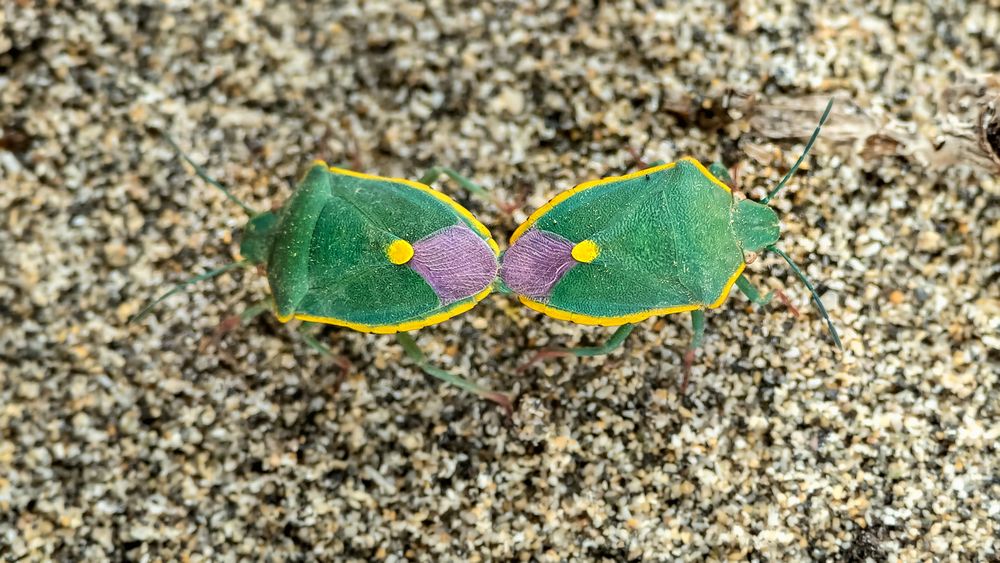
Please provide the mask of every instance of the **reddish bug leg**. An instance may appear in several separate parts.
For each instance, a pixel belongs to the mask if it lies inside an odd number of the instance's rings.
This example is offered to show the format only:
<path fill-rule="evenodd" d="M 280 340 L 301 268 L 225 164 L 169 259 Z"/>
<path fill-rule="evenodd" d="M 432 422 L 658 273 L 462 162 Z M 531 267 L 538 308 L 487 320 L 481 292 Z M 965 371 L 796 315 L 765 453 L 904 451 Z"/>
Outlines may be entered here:
<path fill-rule="evenodd" d="M 638 170 L 643 170 L 656 167 L 665 164 L 665 161 L 658 159 L 653 161 L 647 162 L 642 159 L 642 153 L 638 150 L 629 146 L 628 151 L 634 162 L 634 167 Z"/>
<path fill-rule="evenodd" d="M 513 201 L 509 202 L 502 202 L 496 201 L 494 202 L 502 212 L 509 215 L 524 208 L 528 193 L 526 189 L 521 189 L 515 195 Z"/>
<path fill-rule="evenodd" d="M 514 213 L 514 212 L 523 208 L 527 198 L 527 189 L 522 189 L 517 192 L 513 201 L 507 202 L 494 201 L 494 204 L 504 213 L 509 215 Z"/>
<path fill-rule="evenodd" d="M 691 370 L 695 354 L 695 350 L 690 348 L 686 350 L 683 360 L 683 378 L 680 387 L 680 394 L 685 395 L 689 383 Z"/>
<path fill-rule="evenodd" d="M 736 284 L 739 289 L 752 302 L 761 306 L 769 304 L 775 295 L 789 309 L 793 316 L 798 317 L 800 313 L 781 290 L 770 291 L 766 295 L 762 296 L 759 292 L 749 281 L 743 274 L 737 280 Z"/>
<path fill-rule="evenodd" d="M 715 162 L 710 165 L 708 169 L 715 177 L 727 185 L 737 200 L 741 200 L 746 199 L 746 195 L 740 190 L 741 180 L 742 163 L 738 163 L 731 168 L 727 168 L 721 162 Z"/>
<path fill-rule="evenodd" d="M 742 171 L 742 162 L 739 162 L 730 168 L 725 167 L 721 162 L 714 162 L 709 167 L 709 171 L 717 178 L 728 186 L 732 191 L 736 192 L 740 191 Z"/>
<path fill-rule="evenodd" d="M 532 365 L 544 359 L 574 355 L 581 357 L 585 357 L 603 355 L 610 353 L 622 345 L 634 328 L 635 324 L 626 324 L 619 327 L 609 338 L 603 345 L 592 347 L 560 348 L 549 348 L 540 350 L 526 363 L 519 368 L 517 372 L 522 372 Z"/>
<path fill-rule="evenodd" d="M 536 351 L 532 358 L 517 368 L 516 372 L 520 374 L 527 370 L 534 365 L 544 360 L 573 355 L 568 349 L 551 348 L 547 348 Z"/>
<path fill-rule="evenodd" d="M 704 311 L 700 310 L 695 310 L 691 312 L 692 326 L 693 334 L 691 342 L 684 356 L 683 373 L 683 379 L 680 386 L 680 392 L 682 395 L 686 394 L 686 390 L 689 382 L 691 369 L 697 350 L 700 349 L 705 330 L 705 318 Z"/>
<path fill-rule="evenodd" d="M 350 146 L 346 151 L 346 155 L 350 162 L 350 167 L 345 166 L 337 163 L 336 167 L 341 168 L 346 168 L 354 170 L 360 170 L 364 168 L 360 153 L 360 144 L 350 128 L 346 127 L 342 129 L 336 131 L 341 134 L 346 130 L 347 132 L 347 142 Z M 327 127 L 318 141 L 319 150 L 315 153 L 316 155 L 313 160 L 317 160 L 329 163 L 332 159 L 326 158 L 330 140 L 334 137 L 334 129 Z"/>
<path fill-rule="evenodd" d="M 203 339 L 199 347 L 199 352 L 202 352 L 210 346 L 216 346 L 226 334 L 234 330 L 244 323 L 249 321 L 266 311 L 270 310 L 272 306 L 269 301 L 264 301 L 247 308 L 242 313 L 224 318 L 220 323 L 213 331 L 212 335 Z"/>
<path fill-rule="evenodd" d="M 641 170 L 651 167 L 642 158 L 640 151 L 633 147 L 629 147 L 627 150 L 632 158 L 636 169 Z"/>
<path fill-rule="evenodd" d="M 734 190 L 739 190 L 741 186 L 743 163 L 744 162 L 740 161 L 735 164 L 730 170 L 732 181 L 730 187 Z"/>
<path fill-rule="evenodd" d="M 772 291 L 778 298 L 789 310 L 792 315 L 796 318 L 800 316 L 800 312 L 792 303 L 785 293 L 779 289 Z"/>
<path fill-rule="evenodd" d="M 360 145 L 356 136 L 351 133 L 350 138 L 352 147 L 350 151 L 350 158 L 355 170 L 361 170 L 363 167 L 363 163 L 361 157 Z"/>
<path fill-rule="evenodd" d="M 317 339 L 310 331 L 317 328 L 321 328 L 325 325 L 318 323 L 304 322 L 298 327 L 297 331 L 308 345 L 326 358 L 331 358 L 334 363 L 340 368 L 341 372 L 337 385 L 349 373 L 352 366 L 349 360 L 344 356 L 334 354 L 328 347 Z"/>

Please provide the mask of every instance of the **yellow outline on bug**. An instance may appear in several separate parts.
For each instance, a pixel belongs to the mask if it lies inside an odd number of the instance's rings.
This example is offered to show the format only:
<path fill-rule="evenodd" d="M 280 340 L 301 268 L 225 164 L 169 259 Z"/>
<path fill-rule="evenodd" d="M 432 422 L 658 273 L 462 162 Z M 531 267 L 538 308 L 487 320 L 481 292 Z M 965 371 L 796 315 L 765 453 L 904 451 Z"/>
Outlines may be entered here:
<path fill-rule="evenodd" d="M 672 168 L 680 161 L 688 162 L 696 166 L 699 171 L 714 183 L 730 194 L 732 190 L 717 178 L 704 166 L 696 159 L 692 157 L 684 157 L 676 161 L 660 165 L 624 175 L 588 181 L 560 193 L 530 215 L 527 220 L 518 227 L 509 239 L 509 244 L 513 245 L 535 222 L 557 205 L 575 195 L 588 189 L 615 182 L 629 180 L 649 174 Z"/>
<path fill-rule="evenodd" d="M 427 185 L 408 179 L 378 176 L 330 166 L 322 160 L 315 160 L 312 164 L 325 167 L 329 172 L 340 175 L 378 181 L 385 181 L 403 184 L 427 193 L 451 207 L 471 224 L 478 233 L 485 238 L 487 243 L 499 257 L 499 247 L 488 228 L 478 220 L 465 208 L 446 194 L 434 189 Z"/>
<path fill-rule="evenodd" d="M 711 305 L 693 304 L 669 307 L 638 312 L 627 315 L 607 317 L 599 317 L 562 310 L 524 296 L 518 297 L 522 304 L 555 319 L 586 325 L 615 326 L 640 322 L 652 317 L 673 314 L 701 309 L 714 309 L 719 307 L 724 303 L 736 281 L 745 269 L 746 264 L 742 263 L 727 282 L 719 297 Z"/>
<path fill-rule="evenodd" d="M 381 334 L 391 334 L 416 330 L 442 322 L 470 310 L 493 291 L 493 286 L 491 285 L 471 298 L 459 302 L 450 308 L 424 318 L 395 324 L 381 325 L 371 325 L 353 322 L 340 319 L 314 316 L 303 314 L 295 314 L 283 321 L 279 316 L 279 321 L 286 322 L 292 318 L 304 321 L 320 323 L 343 327 L 362 332 Z"/>

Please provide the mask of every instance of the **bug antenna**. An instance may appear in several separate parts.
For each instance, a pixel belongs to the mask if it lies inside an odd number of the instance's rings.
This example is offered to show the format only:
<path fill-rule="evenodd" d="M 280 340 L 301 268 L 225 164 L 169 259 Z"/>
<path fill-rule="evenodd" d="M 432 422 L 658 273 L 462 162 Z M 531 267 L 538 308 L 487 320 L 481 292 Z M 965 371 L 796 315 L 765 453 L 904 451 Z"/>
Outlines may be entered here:
<path fill-rule="evenodd" d="M 826 322 L 830 333 L 837 347 L 842 351 L 843 347 L 840 338 L 818 294 L 813 286 L 804 274 L 785 252 L 773 245 L 766 248 L 781 256 L 786 261 L 793 272 L 807 287 L 811 293 L 812 299 Z"/>
<path fill-rule="evenodd" d="M 219 182 L 211 177 L 202 167 L 191 160 L 178 146 L 165 131 L 160 133 L 167 142 L 185 161 L 193 167 L 198 177 L 213 186 L 219 189 L 228 199 L 241 207 L 246 213 L 252 217 L 258 214 L 255 210 L 236 197 L 225 187 Z"/>
<path fill-rule="evenodd" d="M 156 305 L 171 296 L 184 290 L 189 285 L 217 276 L 234 269 L 247 266 L 249 262 L 245 260 L 240 260 L 209 271 L 203 274 L 193 277 L 178 284 L 171 289 L 148 304 L 137 314 L 128 319 L 127 324 L 140 321 L 148 315 Z"/>
<path fill-rule="evenodd" d="M 833 97 L 828 102 L 828 103 L 822 116 L 818 124 L 799 158 L 775 188 L 770 191 L 759 203 L 766 204 L 784 187 L 787 182 L 797 171 L 812 147 L 818 136 L 831 111 L 833 104 Z"/>

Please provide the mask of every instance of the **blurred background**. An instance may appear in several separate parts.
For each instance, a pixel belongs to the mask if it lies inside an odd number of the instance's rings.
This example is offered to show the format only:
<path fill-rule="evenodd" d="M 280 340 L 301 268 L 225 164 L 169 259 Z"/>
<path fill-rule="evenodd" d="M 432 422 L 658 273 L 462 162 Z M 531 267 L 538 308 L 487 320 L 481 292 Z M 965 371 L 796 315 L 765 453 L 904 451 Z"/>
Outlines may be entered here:
<path fill-rule="evenodd" d="M 0 10 L 0 557 L 9 561 L 134 559 L 199 560 L 637 561 L 726 559 L 989 560 L 1000 557 L 1000 300 L 998 264 L 1000 253 L 1000 3 L 983 2 L 503 2 L 76 2 L 10 0 Z M 518 372 L 538 347 L 602 342 L 611 330 L 556 322 L 497 294 L 468 313 L 418 333 L 419 341 L 438 365 L 519 397 L 514 415 L 424 377 L 391 338 L 328 328 L 319 337 L 351 365 L 345 372 L 268 315 L 221 335 L 218 324 L 267 294 L 266 280 L 252 270 L 224 275 L 170 299 L 142 324 L 125 322 L 163 288 L 234 260 L 244 215 L 182 162 L 157 132 L 168 132 L 191 158 L 257 209 L 280 205 L 312 158 L 321 158 L 373 174 L 417 178 L 432 164 L 451 166 L 492 190 L 503 206 L 471 197 L 447 179 L 436 183 L 490 226 L 501 246 L 527 214 L 578 182 L 633 170 L 643 161 L 690 156 L 740 165 L 744 190 L 757 199 L 790 168 L 831 96 L 835 109 L 806 166 L 775 203 L 783 222 L 783 246 L 816 283 L 846 346 L 837 353 L 805 291 L 779 259 L 763 258 L 747 268 L 758 287 L 784 290 L 803 313 L 796 319 L 782 306 L 755 307 L 739 294 L 708 315 L 708 333 L 685 396 L 677 391 L 690 324 L 685 317 L 658 317 L 640 324 L 621 350 L 605 358 L 552 360 Z"/>

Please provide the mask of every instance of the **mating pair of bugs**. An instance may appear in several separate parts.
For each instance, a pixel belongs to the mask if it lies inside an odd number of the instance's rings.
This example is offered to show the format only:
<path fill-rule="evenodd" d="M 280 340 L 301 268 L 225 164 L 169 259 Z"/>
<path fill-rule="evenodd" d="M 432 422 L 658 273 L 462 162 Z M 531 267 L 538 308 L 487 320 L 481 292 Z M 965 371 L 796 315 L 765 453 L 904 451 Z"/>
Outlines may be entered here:
<path fill-rule="evenodd" d="M 832 99 L 802 154 L 778 185 L 757 203 L 734 191 L 728 170 L 718 162 L 707 168 L 691 157 L 671 163 L 656 163 L 635 173 L 583 183 L 556 196 L 517 228 L 503 254 L 487 228 L 456 201 L 428 186 L 443 173 L 474 193 L 488 193 L 450 168 L 433 168 L 418 181 L 373 176 L 314 162 L 283 207 L 262 213 L 251 209 L 186 157 L 202 179 L 215 186 L 250 215 L 241 240 L 241 260 L 185 281 L 147 306 L 134 320 L 144 317 L 154 305 L 190 284 L 236 268 L 264 267 L 272 294 L 270 299 L 243 312 L 243 321 L 270 309 L 282 323 L 294 319 L 383 334 L 395 333 L 401 345 L 424 372 L 511 409 L 511 398 L 432 365 L 407 332 L 445 321 L 472 308 L 494 290 L 517 294 L 524 305 L 554 318 L 582 324 L 619 327 L 604 345 L 540 353 L 588 356 L 605 354 L 621 345 L 637 323 L 652 316 L 690 312 L 694 333 L 685 358 L 685 379 L 705 331 L 705 310 L 720 307 L 734 284 L 755 304 L 768 304 L 772 293 L 762 296 L 744 275 L 745 266 L 764 250 L 779 254 L 809 290 L 838 348 L 842 345 L 819 296 L 804 274 L 776 244 L 780 234 L 778 215 L 768 204 L 800 166 L 830 113 Z M 326 348 L 305 331 L 307 342 L 323 352 Z"/>

